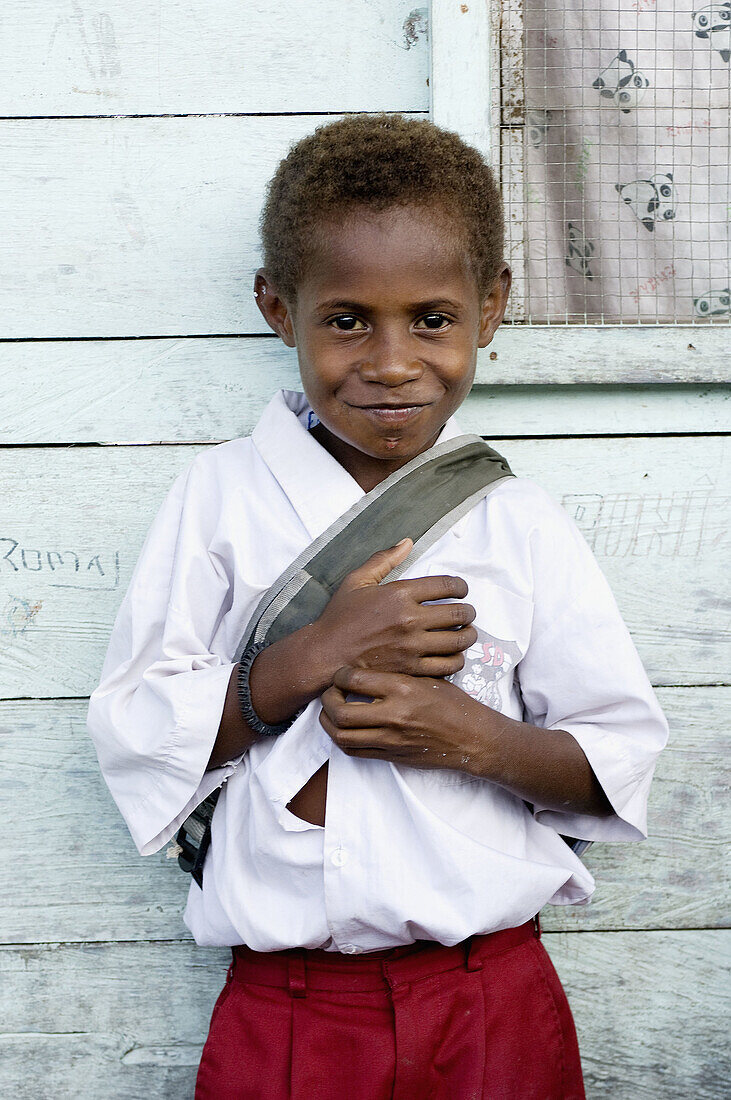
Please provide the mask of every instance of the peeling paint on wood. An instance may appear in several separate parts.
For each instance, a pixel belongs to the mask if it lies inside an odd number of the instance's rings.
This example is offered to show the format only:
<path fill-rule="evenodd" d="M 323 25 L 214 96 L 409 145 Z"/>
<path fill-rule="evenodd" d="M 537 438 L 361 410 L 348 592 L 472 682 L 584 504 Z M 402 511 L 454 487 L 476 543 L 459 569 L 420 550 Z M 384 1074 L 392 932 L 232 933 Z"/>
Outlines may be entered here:
<path fill-rule="evenodd" d="M 105 0 L 103 7 L 80 0 L 49 4 L 47 0 L 28 0 L 4 14 L 0 50 L 0 116 L 45 116 L 301 112 L 385 110 L 427 110 L 428 47 L 417 16 L 427 8 L 413 8 L 413 0 L 372 0 L 348 5 L 346 16 L 339 0 L 320 0 L 304 9 L 298 0 L 282 0 L 274 6 L 261 0 L 210 0 L 204 5 L 179 0 Z M 417 23 L 408 49 L 404 44 L 404 26 L 410 17 Z"/>
<path fill-rule="evenodd" d="M 406 49 L 410 49 L 418 43 L 422 37 L 428 37 L 428 9 L 424 7 L 412 9 L 406 18 L 403 23 L 403 38 Z"/>

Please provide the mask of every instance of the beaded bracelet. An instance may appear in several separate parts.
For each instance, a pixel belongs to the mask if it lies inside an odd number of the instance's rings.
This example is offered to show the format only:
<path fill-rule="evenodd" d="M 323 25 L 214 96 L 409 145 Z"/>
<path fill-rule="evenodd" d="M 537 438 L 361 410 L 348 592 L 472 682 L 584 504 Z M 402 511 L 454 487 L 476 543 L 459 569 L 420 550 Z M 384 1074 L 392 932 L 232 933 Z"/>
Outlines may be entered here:
<path fill-rule="evenodd" d="M 237 683 L 237 692 L 242 716 L 251 730 L 259 735 L 272 736 L 279 735 L 287 730 L 294 719 L 274 725 L 267 724 L 257 715 L 252 705 L 249 680 L 251 668 L 255 659 L 267 646 L 267 642 L 254 642 L 244 652 L 240 660 Z"/>

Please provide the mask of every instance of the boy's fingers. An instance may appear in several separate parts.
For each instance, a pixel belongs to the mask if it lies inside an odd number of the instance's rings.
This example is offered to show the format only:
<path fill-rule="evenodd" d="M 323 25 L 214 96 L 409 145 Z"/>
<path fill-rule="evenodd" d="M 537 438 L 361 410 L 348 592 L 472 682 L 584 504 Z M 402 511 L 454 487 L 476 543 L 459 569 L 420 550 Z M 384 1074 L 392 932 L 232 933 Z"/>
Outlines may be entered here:
<path fill-rule="evenodd" d="M 420 659 L 418 671 L 414 674 L 435 679 L 441 679 L 455 674 L 465 667 L 465 659 L 462 652 L 447 656 L 427 656 Z"/>
<path fill-rule="evenodd" d="M 468 649 L 478 641 L 478 635 L 476 629 L 471 625 L 467 625 L 458 630 L 449 629 L 425 631 L 424 635 L 419 637 L 419 650 L 423 656 L 429 656 L 442 655 L 447 656 L 462 652 Z"/>
<path fill-rule="evenodd" d="M 476 618 L 476 610 L 473 605 L 456 601 L 455 603 L 431 604 L 424 607 L 420 623 L 424 630 L 431 631 L 454 630 L 454 628 L 464 628 L 472 624 Z"/>
<path fill-rule="evenodd" d="M 381 702 L 366 705 L 351 703 L 336 704 L 328 707 L 323 706 L 320 717 L 321 723 L 332 737 L 334 730 L 347 731 L 349 736 L 356 730 L 362 731 L 371 728 L 379 728 L 385 723 Z M 371 716 L 371 710 L 377 707 L 380 712 L 376 715 Z"/>
<path fill-rule="evenodd" d="M 403 587 L 408 589 L 409 594 L 415 601 L 420 603 L 445 599 L 463 599 L 468 593 L 468 586 L 465 580 L 459 576 L 447 575 L 413 578 L 396 582 Z"/>
<path fill-rule="evenodd" d="M 337 670 L 333 678 L 333 685 L 344 693 L 351 693 L 360 694 L 380 699 L 384 698 L 409 682 L 409 677 L 399 673 L 383 672 L 346 666 Z M 362 704 L 351 703 L 346 705 L 362 706 Z"/>
<path fill-rule="evenodd" d="M 338 687 L 332 685 L 322 693 L 321 700 L 323 708 L 328 712 L 346 701 L 346 693 Z"/>
<path fill-rule="evenodd" d="M 341 728 L 352 728 L 364 724 L 370 724 L 370 711 L 374 704 L 374 700 L 370 698 L 362 700 L 348 700 L 347 695 L 351 692 L 333 684 L 321 696 L 322 710 L 334 724 Z"/>
<path fill-rule="evenodd" d="M 409 537 L 402 540 L 394 546 L 375 553 L 362 565 L 350 573 L 343 582 L 343 586 L 353 589 L 379 584 L 389 573 L 407 557 L 413 546 L 413 542 Z"/>
<path fill-rule="evenodd" d="M 325 711 L 321 711 L 320 722 L 323 728 L 344 753 L 352 756 L 369 757 L 394 761 L 402 760 L 407 763 L 413 763 L 414 753 L 412 748 L 395 745 L 391 739 L 389 730 L 380 726 L 345 728 L 341 727 L 330 719 Z M 425 754 L 428 750 L 425 746 L 421 751 Z"/>
<path fill-rule="evenodd" d="M 330 719 L 326 712 L 322 711 L 320 717 L 320 723 L 325 731 L 339 746 L 342 750 L 350 755 L 372 755 L 387 759 L 405 754 L 396 752 L 387 746 L 378 744 L 379 736 L 383 736 L 384 731 L 373 728 L 348 728 L 340 727 L 337 723 Z"/>
<path fill-rule="evenodd" d="M 352 701 L 347 700 L 346 693 L 336 686 L 332 686 L 322 694 L 322 701 L 321 724 L 332 734 L 331 726 L 341 730 L 352 730 L 371 727 L 376 727 L 382 724 L 384 717 L 383 700 L 377 699 L 368 702 Z"/>

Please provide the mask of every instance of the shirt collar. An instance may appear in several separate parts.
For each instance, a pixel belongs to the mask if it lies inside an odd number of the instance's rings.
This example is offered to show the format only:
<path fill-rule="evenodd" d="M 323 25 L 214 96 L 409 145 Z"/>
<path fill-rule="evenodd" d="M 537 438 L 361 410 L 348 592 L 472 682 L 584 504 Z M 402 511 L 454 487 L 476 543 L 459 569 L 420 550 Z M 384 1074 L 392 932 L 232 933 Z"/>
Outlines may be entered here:
<path fill-rule="evenodd" d="M 312 539 L 316 538 L 335 520 L 365 495 L 360 486 L 330 453 L 316 441 L 308 429 L 317 420 L 304 394 L 294 390 L 279 390 L 266 407 L 252 433 L 252 442 L 295 509 Z M 464 433 L 452 416 L 444 426 L 437 442 L 444 442 Z"/>

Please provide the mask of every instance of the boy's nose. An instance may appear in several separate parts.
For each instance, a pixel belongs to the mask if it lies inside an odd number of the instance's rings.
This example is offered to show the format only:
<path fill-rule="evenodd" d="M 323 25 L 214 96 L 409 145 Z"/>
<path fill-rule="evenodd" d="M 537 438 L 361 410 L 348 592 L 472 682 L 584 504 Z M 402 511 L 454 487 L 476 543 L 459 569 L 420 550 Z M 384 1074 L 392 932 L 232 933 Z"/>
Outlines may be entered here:
<path fill-rule="evenodd" d="M 407 361 L 403 360 L 399 361 L 392 360 L 378 363 L 371 361 L 363 364 L 360 373 L 363 380 L 370 382 L 377 382 L 390 387 L 396 387 L 406 382 L 420 378 L 423 372 L 423 366 L 416 360 Z"/>
<path fill-rule="evenodd" d="M 361 363 L 360 374 L 364 381 L 377 382 L 390 386 L 396 386 L 408 381 L 421 377 L 424 368 L 422 362 L 414 356 L 413 349 L 408 349 L 396 341 L 383 341 L 378 347 L 370 347 L 368 357 Z"/>

